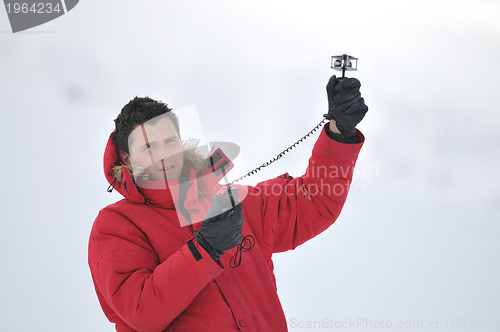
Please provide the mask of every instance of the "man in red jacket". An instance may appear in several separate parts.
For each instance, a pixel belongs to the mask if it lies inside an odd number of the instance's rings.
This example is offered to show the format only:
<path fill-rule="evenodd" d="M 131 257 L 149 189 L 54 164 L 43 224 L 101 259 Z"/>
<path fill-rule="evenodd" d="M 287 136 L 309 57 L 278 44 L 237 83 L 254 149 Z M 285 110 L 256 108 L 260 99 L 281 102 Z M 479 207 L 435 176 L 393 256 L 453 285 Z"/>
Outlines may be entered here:
<path fill-rule="evenodd" d="M 98 299 L 107 318 L 121 331 L 287 331 L 287 325 L 277 293 L 271 257 L 273 253 L 293 249 L 328 228 L 338 217 L 346 198 L 355 162 L 365 137 L 355 128 L 368 109 L 359 91 L 359 80 L 348 78 L 340 80 L 333 76 L 327 84 L 329 110 L 326 116 L 330 121 L 323 129 L 313 149 L 305 175 L 294 179 L 286 174 L 251 187 L 235 186 L 231 187 L 207 185 L 197 177 L 205 162 L 182 147 L 178 120 L 165 104 L 149 98 L 135 98 L 126 105 L 116 120 L 116 129 L 109 138 L 104 157 L 104 170 L 111 187 L 122 193 L 125 198 L 101 210 L 93 225 L 89 241 L 89 264 Z"/>

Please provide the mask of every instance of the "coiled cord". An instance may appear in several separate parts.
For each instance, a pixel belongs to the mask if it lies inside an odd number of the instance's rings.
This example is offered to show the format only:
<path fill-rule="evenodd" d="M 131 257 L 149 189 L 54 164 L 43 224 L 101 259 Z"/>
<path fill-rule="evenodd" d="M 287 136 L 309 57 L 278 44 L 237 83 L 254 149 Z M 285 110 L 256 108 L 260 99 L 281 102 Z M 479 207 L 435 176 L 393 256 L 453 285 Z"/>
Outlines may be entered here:
<path fill-rule="evenodd" d="M 322 127 L 322 125 L 329 119 L 326 117 L 324 118 L 323 118 L 321 122 L 305 135 L 293 144 L 284 150 L 275 157 L 266 162 L 261 165 L 250 171 L 246 174 L 238 178 L 234 179 L 231 183 L 232 184 L 250 176 L 255 174 L 263 168 L 268 166 L 280 159 L 287 153 L 301 143 L 315 132 Z"/>

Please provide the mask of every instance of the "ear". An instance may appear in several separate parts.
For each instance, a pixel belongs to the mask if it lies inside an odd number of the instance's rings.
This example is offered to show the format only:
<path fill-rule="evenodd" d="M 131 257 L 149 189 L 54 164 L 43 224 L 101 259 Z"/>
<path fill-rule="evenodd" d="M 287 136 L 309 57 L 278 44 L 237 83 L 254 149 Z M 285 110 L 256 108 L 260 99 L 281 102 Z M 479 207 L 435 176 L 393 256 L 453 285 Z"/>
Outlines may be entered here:
<path fill-rule="evenodd" d="M 131 162 L 129 154 L 126 153 L 122 151 L 119 151 L 121 161 L 126 165 L 130 166 L 131 164 Z"/>

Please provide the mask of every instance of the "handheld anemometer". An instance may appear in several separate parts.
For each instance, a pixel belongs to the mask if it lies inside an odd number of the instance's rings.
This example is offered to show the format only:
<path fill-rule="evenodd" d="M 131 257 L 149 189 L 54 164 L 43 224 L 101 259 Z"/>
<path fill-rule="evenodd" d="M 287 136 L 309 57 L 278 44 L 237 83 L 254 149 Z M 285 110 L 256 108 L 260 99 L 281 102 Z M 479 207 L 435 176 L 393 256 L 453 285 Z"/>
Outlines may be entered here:
<path fill-rule="evenodd" d="M 340 78 L 345 78 L 345 71 L 356 71 L 357 69 L 357 62 L 358 58 L 345 54 L 341 55 L 331 57 L 331 68 L 335 70 L 342 71 L 342 77 Z"/>
<path fill-rule="evenodd" d="M 268 166 L 280 159 L 284 155 L 306 139 L 319 129 L 320 129 L 325 122 L 329 120 L 326 113 L 321 122 L 305 135 L 293 144 L 284 150 L 275 157 L 244 175 L 234 180 L 229 183 L 226 174 L 233 166 L 231 160 L 223 153 L 221 149 L 218 149 L 208 158 L 210 174 L 217 182 L 223 178 L 225 179 L 227 192 L 229 196 L 232 208 L 223 209 L 222 213 L 228 210 L 234 211 L 235 203 L 232 192 L 232 185 L 237 182 L 258 172 L 263 168 Z M 357 71 L 357 58 L 346 54 L 331 56 L 331 68 L 335 70 L 342 71 L 342 77 L 337 79 L 344 79 L 346 71 Z M 240 265 L 242 257 L 241 256 L 242 252 L 246 252 L 253 248 L 255 240 L 251 235 L 247 235 L 242 238 L 240 243 L 237 247 L 236 254 L 230 259 L 230 267 L 235 268 Z M 224 188 L 222 191 L 215 196 L 220 199 L 224 194 Z"/>

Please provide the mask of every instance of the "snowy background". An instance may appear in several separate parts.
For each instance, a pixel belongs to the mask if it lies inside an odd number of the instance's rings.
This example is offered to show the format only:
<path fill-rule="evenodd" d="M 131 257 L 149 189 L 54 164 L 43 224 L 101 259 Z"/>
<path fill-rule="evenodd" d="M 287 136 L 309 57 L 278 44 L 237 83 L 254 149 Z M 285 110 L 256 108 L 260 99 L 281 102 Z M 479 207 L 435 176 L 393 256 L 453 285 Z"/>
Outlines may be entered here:
<path fill-rule="evenodd" d="M 1 137 L 0 256 L 0 331 L 114 331 L 99 308 L 87 263 L 87 244 L 92 222 L 101 208 L 121 198 L 118 193 L 108 194 L 102 169 L 102 154 L 115 117 L 126 103 L 136 95 L 157 98 L 175 108 L 196 104 L 208 140 L 228 140 L 240 145 L 247 168 L 254 167 L 276 155 L 318 123 L 327 107 L 325 85 L 334 72 L 329 68 L 331 55 L 347 53 L 359 58 L 357 77 L 362 83 L 361 91 L 371 110 L 358 127 L 366 136 L 348 201 L 339 219 L 329 230 L 293 251 L 275 256 L 278 289 L 291 331 L 330 330 L 345 324 L 337 330 L 380 330 L 383 324 L 402 322 L 405 331 L 442 330 L 466 323 L 460 331 L 484 330 L 500 332 L 500 327 L 485 329 L 487 321 L 500 320 L 500 198 L 498 170 L 500 165 L 499 123 L 500 51 L 500 2 L 495 0 L 457 1 L 293 1 L 108 1 L 82 0 L 73 10 L 58 19 L 24 32 L 12 34 L 5 9 L 0 9 L 0 87 Z M 303 173 L 315 139 L 310 139 L 276 164 L 250 179 L 250 185 L 288 171 L 295 177 Z M 356 328 L 348 321 L 365 322 Z"/>

